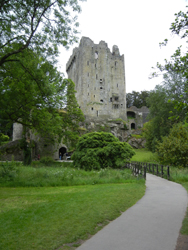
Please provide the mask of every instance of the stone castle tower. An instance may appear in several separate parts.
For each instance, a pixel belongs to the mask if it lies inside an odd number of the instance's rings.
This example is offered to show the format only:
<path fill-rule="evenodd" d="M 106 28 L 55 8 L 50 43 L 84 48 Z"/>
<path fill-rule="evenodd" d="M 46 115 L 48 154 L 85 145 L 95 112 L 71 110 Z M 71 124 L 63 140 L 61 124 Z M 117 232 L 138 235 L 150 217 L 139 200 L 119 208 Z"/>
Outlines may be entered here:
<path fill-rule="evenodd" d="M 88 121 L 96 120 L 95 121 L 120 118 L 126 121 L 126 91 L 125 78 L 124 55 L 120 55 L 119 48 L 115 45 L 113 47 L 112 53 L 105 42 L 103 41 L 96 45 L 90 38 L 82 37 L 79 47 L 75 48 L 69 60 L 66 65 L 66 70 L 69 78 L 72 79 L 76 86 L 76 96 L 78 103 L 84 114 L 87 122 Z"/>

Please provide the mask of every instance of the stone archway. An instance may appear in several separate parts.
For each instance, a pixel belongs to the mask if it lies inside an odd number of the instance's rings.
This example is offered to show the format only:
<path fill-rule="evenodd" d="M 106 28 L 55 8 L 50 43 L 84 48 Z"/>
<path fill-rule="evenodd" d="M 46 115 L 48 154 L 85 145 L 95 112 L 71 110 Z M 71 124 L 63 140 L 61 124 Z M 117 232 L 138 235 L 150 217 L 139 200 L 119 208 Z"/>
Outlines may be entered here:
<path fill-rule="evenodd" d="M 136 117 L 136 115 L 134 111 L 127 111 L 127 117 L 131 119 Z"/>
<path fill-rule="evenodd" d="M 131 123 L 131 129 L 135 129 L 136 127 L 135 128 L 135 123 Z"/>
<path fill-rule="evenodd" d="M 61 155 L 61 159 L 63 159 L 63 156 L 67 151 L 66 147 L 61 147 L 59 150 L 59 160 Z"/>

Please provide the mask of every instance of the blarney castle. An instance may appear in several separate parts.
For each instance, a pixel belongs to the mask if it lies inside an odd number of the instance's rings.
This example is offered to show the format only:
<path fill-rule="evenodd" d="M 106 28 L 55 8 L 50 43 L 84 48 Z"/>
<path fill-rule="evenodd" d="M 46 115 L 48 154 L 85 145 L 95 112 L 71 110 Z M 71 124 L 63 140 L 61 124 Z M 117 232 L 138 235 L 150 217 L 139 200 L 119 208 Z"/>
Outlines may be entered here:
<path fill-rule="evenodd" d="M 102 41 L 98 44 L 95 44 L 89 37 L 82 37 L 79 46 L 74 49 L 72 54 L 66 65 L 66 70 L 69 78 L 72 79 L 75 84 L 76 92 L 76 97 L 80 108 L 83 112 L 85 116 L 85 122 L 81 126 L 81 131 L 91 132 L 92 131 L 103 131 L 110 132 L 120 139 L 122 141 L 127 141 L 131 133 L 131 130 L 141 128 L 146 121 L 146 117 L 148 113 L 148 109 L 145 107 L 138 109 L 134 106 L 128 109 L 126 107 L 126 89 L 125 72 L 124 55 L 120 55 L 120 52 L 118 46 L 114 45 L 111 52 L 106 42 Z M 37 155 L 43 156 L 43 152 L 51 152 L 51 156 L 55 159 L 59 159 L 59 154 L 64 155 L 68 150 L 67 146 L 62 143 L 55 145 L 51 145 L 46 148 L 33 136 L 32 140 L 36 142 L 35 150 L 33 150 L 32 158 L 35 159 Z M 10 160 L 13 154 L 15 160 L 22 160 L 23 156 L 21 152 L 13 151 L 17 147 L 12 147 L 10 142 L 10 148 L 7 150 L 5 159 Z M 13 129 L 13 145 L 20 139 L 22 138 L 22 125 L 18 124 L 14 124 Z"/>
<path fill-rule="evenodd" d="M 69 78 L 72 79 L 76 86 L 76 96 L 78 103 L 84 114 L 86 120 L 84 127 L 90 131 L 106 130 L 112 133 L 122 141 L 126 141 L 128 132 L 132 129 L 141 128 L 145 122 L 148 110 L 145 106 L 138 110 L 136 107 L 126 108 L 126 89 L 125 72 L 124 55 L 120 55 L 120 52 L 118 46 L 114 45 L 111 52 L 106 42 L 102 41 L 98 44 L 95 44 L 90 38 L 82 37 L 79 47 L 75 48 L 66 66 L 66 70 Z"/>

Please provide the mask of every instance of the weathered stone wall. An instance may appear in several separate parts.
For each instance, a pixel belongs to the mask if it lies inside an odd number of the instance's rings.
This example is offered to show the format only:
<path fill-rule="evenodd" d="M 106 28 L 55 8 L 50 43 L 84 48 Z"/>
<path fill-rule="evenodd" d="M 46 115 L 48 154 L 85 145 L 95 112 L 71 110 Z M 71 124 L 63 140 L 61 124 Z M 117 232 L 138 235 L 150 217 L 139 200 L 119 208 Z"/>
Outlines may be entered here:
<path fill-rule="evenodd" d="M 5 161 L 9 161 L 13 160 L 18 161 L 23 161 L 23 152 L 20 146 L 20 142 L 19 140 L 15 140 L 15 141 L 10 142 L 0 147 L 0 160 Z"/>
<path fill-rule="evenodd" d="M 129 114 L 130 114 L 130 118 L 129 115 L 127 115 L 127 119 L 129 124 L 129 129 L 132 129 L 132 124 L 135 124 L 135 129 L 142 128 L 144 124 L 144 123 L 148 121 L 147 117 L 149 113 L 149 109 L 145 106 L 144 106 L 140 108 L 138 108 L 134 106 L 133 106 L 129 108 L 127 108 L 127 114 Z M 133 116 L 131 117 L 131 112 Z"/>
<path fill-rule="evenodd" d="M 124 55 L 120 55 L 118 47 L 114 44 L 112 53 L 105 42 L 103 41 L 96 45 L 90 38 L 82 37 L 79 47 L 74 49 L 72 54 L 66 66 L 68 77 L 73 80 L 76 86 L 76 96 L 78 103 L 86 118 L 86 121 L 101 120 L 106 120 L 110 118 L 121 118 L 126 121 L 126 101 L 125 78 L 124 59 Z"/>

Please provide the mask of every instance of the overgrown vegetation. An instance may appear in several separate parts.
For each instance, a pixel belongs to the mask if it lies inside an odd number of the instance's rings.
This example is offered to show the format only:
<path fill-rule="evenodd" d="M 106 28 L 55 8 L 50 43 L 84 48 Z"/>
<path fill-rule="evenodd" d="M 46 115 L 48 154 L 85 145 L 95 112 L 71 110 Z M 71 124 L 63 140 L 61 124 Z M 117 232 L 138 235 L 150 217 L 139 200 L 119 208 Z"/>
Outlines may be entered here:
<path fill-rule="evenodd" d="M 110 133 L 100 132 L 92 132 L 94 133 L 89 133 L 82 136 L 77 143 L 76 148 L 71 158 L 73 159 L 76 168 L 81 168 L 86 170 L 90 170 L 94 169 L 98 170 L 102 168 L 108 168 L 106 167 L 115 168 L 119 168 L 123 166 L 126 162 L 130 160 L 135 153 L 131 146 L 128 143 L 122 142 Z"/>
<path fill-rule="evenodd" d="M 182 167 L 188 167 L 188 126 L 183 125 L 185 124 L 179 123 L 181 124 L 175 124 L 171 130 L 168 136 L 161 138 L 163 139 L 161 143 L 158 143 L 157 150 L 158 155 L 161 163 L 166 165 Z"/>
<path fill-rule="evenodd" d="M 7 143 L 10 139 L 9 136 L 2 133 L 0 133 L 0 146 Z"/>
<path fill-rule="evenodd" d="M 8 162 L 0 163 L 0 186 L 3 187 L 49 187 L 62 186 L 85 185 L 105 184 L 109 183 L 131 183 L 136 182 L 136 179 L 132 176 L 132 172 L 128 169 L 116 170 L 108 168 L 104 169 L 87 171 L 80 169 L 75 168 L 72 163 L 66 162 L 62 163 L 58 162 L 52 163 L 47 166 L 46 161 L 44 163 L 40 162 L 33 162 L 33 166 L 29 166 L 25 167 L 20 163 L 15 164 L 14 162 Z"/>

